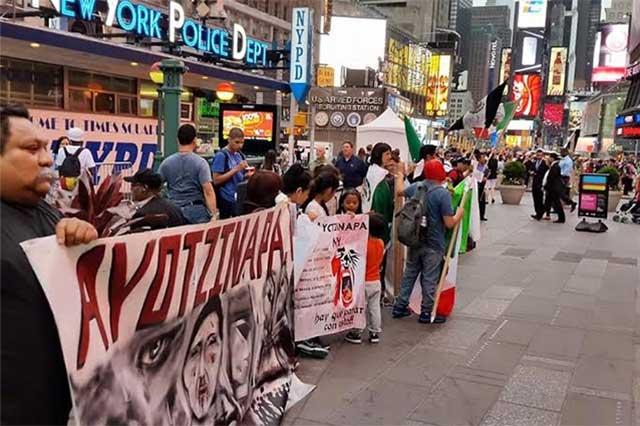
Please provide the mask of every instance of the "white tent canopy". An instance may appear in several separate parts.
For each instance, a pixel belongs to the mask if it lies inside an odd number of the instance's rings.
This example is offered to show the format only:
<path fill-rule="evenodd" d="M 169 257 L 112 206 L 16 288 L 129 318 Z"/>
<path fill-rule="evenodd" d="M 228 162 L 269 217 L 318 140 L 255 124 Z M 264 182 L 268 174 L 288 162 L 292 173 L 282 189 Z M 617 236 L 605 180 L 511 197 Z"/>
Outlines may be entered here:
<path fill-rule="evenodd" d="M 409 154 L 408 145 L 405 132 L 404 123 L 395 113 L 391 108 L 387 108 L 378 118 L 371 122 L 357 127 L 357 134 L 356 143 L 357 149 L 366 147 L 368 145 L 374 145 L 380 142 L 384 142 L 390 145 L 394 149 L 399 149 L 402 159 L 406 162 L 409 158 Z"/>

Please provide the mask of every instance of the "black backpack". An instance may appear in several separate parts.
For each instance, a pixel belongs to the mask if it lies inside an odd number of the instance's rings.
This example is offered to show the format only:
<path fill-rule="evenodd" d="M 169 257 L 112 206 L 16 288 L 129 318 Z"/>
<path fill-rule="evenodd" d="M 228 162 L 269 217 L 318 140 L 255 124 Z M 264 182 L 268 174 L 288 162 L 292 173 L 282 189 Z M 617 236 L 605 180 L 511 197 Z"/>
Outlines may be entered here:
<path fill-rule="evenodd" d="M 426 190 L 426 182 L 420 182 L 417 186 L 416 192 L 412 198 L 404 204 L 402 208 L 397 212 L 395 216 L 397 236 L 400 242 L 410 248 L 419 248 L 422 244 L 426 236 L 429 224 L 428 216 L 429 214 L 428 205 L 426 204 L 427 196 L 438 188 L 438 186 L 434 186 Z"/>
<path fill-rule="evenodd" d="M 82 171 L 81 163 L 79 159 L 79 154 L 83 151 L 84 147 L 81 147 L 72 154 L 68 152 L 66 147 L 63 148 L 65 155 L 65 157 L 61 165 L 58 170 L 60 176 L 65 177 L 69 177 L 76 178 L 80 176 Z"/>

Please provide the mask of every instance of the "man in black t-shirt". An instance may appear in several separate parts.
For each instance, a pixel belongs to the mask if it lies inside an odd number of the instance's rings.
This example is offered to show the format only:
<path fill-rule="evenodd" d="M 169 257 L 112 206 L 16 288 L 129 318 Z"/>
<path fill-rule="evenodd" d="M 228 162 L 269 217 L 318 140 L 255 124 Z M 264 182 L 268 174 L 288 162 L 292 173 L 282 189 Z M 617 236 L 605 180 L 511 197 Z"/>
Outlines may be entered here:
<path fill-rule="evenodd" d="M 77 219 L 61 219 L 60 213 L 42 201 L 50 188 L 52 179 L 51 168 L 53 161 L 45 139 L 30 120 L 28 110 L 19 106 L 0 107 L 0 189 L 2 225 L 1 230 L 0 272 L 1 358 L 0 424 L 67 424 L 71 405 L 71 400 L 62 351 L 52 312 L 43 290 L 20 245 L 23 241 L 55 234 L 59 243 L 68 246 L 86 243 L 97 239 L 97 231 L 91 224 Z"/>
<path fill-rule="evenodd" d="M 142 222 L 133 227 L 149 226 L 152 229 L 158 229 L 170 227 L 180 226 L 185 224 L 185 220 L 180 209 L 169 200 L 161 197 L 160 192 L 162 184 L 162 179 L 159 173 L 155 173 L 149 169 L 144 169 L 139 171 L 134 175 L 129 177 L 125 177 L 124 180 L 131 183 L 131 188 L 133 200 L 136 204 L 136 212 L 132 218 L 143 218 Z"/>

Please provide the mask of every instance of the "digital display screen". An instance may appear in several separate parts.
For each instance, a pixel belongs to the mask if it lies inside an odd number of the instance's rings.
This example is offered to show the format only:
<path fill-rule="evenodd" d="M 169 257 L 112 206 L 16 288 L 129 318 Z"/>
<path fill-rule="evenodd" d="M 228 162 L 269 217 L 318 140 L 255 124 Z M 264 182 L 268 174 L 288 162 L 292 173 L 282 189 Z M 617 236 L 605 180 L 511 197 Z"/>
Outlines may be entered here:
<path fill-rule="evenodd" d="M 519 74 L 514 74 L 511 95 L 511 100 L 516 103 L 516 107 L 515 118 L 522 118 L 527 117 L 532 118 L 537 116 L 539 112 L 542 92 L 542 80 L 540 74 Z"/>
<path fill-rule="evenodd" d="M 277 137 L 277 107 L 270 105 L 254 105 L 226 104 L 222 103 L 220 107 L 220 149 L 227 145 L 230 131 L 234 128 L 239 128 L 243 130 L 245 137 L 245 144 L 242 152 L 247 154 L 262 155 L 270 149 L 275 149 Z"/>

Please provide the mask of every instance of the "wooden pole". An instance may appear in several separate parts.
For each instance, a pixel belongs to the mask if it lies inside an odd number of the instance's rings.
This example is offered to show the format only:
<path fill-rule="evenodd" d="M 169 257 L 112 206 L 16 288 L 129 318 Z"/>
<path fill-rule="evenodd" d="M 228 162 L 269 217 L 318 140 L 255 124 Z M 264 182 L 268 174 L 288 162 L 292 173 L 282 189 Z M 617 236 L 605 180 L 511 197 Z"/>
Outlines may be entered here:
<path fill-rule="evenodd" d="M 460 228 L 460 224 L 463 219 L 461 219 L 454 227 L 448 247 L 444 265 L 441 274 L 434 298 L 434 303 L 431 314 L 430 322 L 433 323 L 435 319 L 440 297 L 446 276 L 447 276 L 453 250 L 456 245 Z M 467 190 L 463 196 L 460 206 L 464 207 L 466 204 L 471 190 Z"/>

